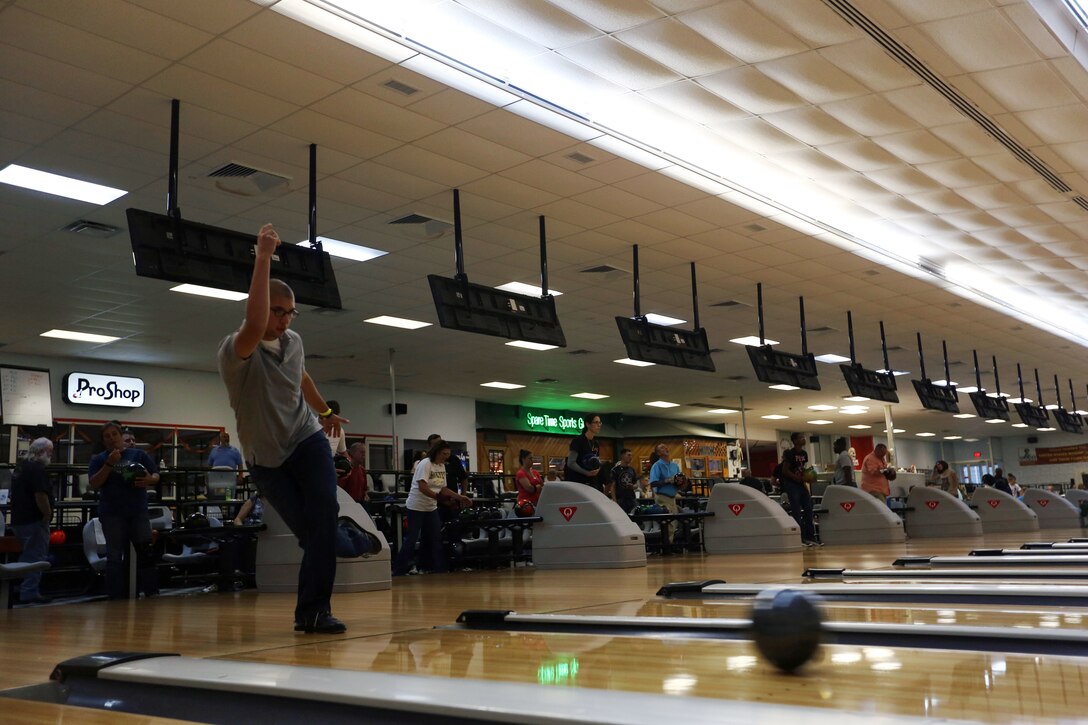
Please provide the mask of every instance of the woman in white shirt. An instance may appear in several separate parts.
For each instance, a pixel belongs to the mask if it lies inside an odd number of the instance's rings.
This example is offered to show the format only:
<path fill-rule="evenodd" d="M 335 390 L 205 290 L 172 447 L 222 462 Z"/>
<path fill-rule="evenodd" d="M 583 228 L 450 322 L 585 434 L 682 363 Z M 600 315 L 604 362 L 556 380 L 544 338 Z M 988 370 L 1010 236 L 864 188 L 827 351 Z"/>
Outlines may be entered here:
<path fill-rule="evenodd" d="M 442 440 L 437 440 L 428 451 L 427 456 L 419 461 L 415 468 L 407 501 L 407 524 L 402 545 L 392 565 L 393 577 L 413 573 L 413 565 L 416 561 L 416 543 L 420 545 L 419 569 L 434 572 L 443 572 L 447 570 L 441 539 L 441 520 L 437 509 L 439 496 L 457 498 L 463 506 L 472 506 L 472 500 L 446 487 L 446 463 L 450 454 L 450 445 Z"/>

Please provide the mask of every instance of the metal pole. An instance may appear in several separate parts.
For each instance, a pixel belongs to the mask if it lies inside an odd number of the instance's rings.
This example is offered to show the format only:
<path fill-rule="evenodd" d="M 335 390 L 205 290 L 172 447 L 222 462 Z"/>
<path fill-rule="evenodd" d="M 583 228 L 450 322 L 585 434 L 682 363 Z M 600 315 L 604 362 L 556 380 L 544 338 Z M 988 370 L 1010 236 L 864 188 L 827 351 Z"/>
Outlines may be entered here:
<path fill-rule="evenodd" d="M 546 244 L 546 237 L 545 216 L 539 215 L 539 234 L 540 256 L 541 278 L 541 297 L 546 298 L 549 292 L 547 259 Z"/>
<path fill-rule="evenodd" d="M 180 103 L 179 99 L 172 99 L 171 106 L 170 151 L 169 162 L 168 183 L 167 215 L 175 219 L 180 219 L 180 210 L 178 204 L 179 147 L 180 109 Z"/>
<path fill-rule="evenodd" d="M 309 149 L 309 179 L 308 202 L 308 210 L 309 244 L 311 248 L 317 248 L 317 149 L 316 144 L 310 144 Z"/>
<path fill-rule="evenodd" d="M 740 396 L 740 402 L 745 451 L 745 466 L 751 474 L 750 445 L 746 420 L 746 416 L 744 400 L 743 396 Z"/>
<path fill-rule="evenodd" d="M 389 361 L 389 372 L 391 391 L 391 429 L 392 441 L 393 463 L 392 467 L 394 471 L 400 471 L 400 455 L 397 435 L 396 422 L 396 395 L 395 372 L 395 349 L 390 347 L 388 351 Z M 393 492 L 396 493 L 400 475 L 394 474 Z"/>
<path fill-rule="evenodd" d="M 640 296 L 640 278 L 638 252 L 638 244 L 633 245 L 633 291 L 634 317 L 637 318 L 641 317 Z"/>
<path fill-rule="evenodd" d="M 759 346 L 765 346 L 765 328 L 763 310 L 763 302 L 762 283 L 757 283 L 757 309 L 759 333 Z"/>
<path fill-rule="evenodd" d="M 454 188 L 453 193 L 454 219 L 456 278 L 460 281 L 466 281 L 464 265 L 462 228 L 461 213 L 459 195 L 459 190 Z"/>
<path fill-rule="evenodd" d="M 892 408 L 890 404 L 883 405 L 886 428 L 887 444 L 890 454 L 888 464 L 893 465 L 896 460 L 894 452 L 894 425 L 892 415 Z"/>
<path fill-rule="evenodd" d="M 847 313 L 849 346 L 849 352 L 851 364 L 856 364 L 855 346 L 855 342 L 852 321 L 852 312 L 848 310 Z"/>
<path fill-rule="evenodd" d="M 693 315 L 693 330 L 697 332 L 700 329 L 699 318 L 697 284 L 695 262 L 690 262 L 692 293 Z"/>

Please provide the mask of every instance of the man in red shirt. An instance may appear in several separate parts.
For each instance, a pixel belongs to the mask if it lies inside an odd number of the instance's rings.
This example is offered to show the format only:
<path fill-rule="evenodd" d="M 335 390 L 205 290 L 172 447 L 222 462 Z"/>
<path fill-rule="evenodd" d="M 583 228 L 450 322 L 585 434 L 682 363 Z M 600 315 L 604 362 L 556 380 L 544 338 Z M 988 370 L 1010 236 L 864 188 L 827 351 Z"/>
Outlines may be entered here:
<path fill-rule="evenodd" d="M 347 456 L 351 464 L 351 469 L 347 474 L 338 478 L 338 485 L 348 493 L 354 501 L 363 502 L 368 497 L 367 472 L 365 467 L 366 459 L 366 453 L 365 444 L 360 441 L 351 445 L 347 450 Z"/>
<path fill-rule="evenodd" d="M 861 470 L 861 489 L 882 500 L 886 500 L 890 493 L 890 487 L 886 472 L 888 465 L 886 459 L 888 449 L 885 444 L 881 443 L 876 445 L 873 451 L 864 458 Z"/>

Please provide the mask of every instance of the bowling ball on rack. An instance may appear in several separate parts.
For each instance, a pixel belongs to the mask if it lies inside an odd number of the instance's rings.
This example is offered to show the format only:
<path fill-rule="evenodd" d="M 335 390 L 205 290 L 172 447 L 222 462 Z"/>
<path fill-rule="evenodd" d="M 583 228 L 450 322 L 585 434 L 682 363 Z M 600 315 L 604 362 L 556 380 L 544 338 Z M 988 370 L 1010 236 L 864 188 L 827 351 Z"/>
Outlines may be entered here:
<path fill-rule="evenodd" d="M 144 465 L 136 461 L 128 460 L 123 460 L 114 466 L 114 472 L 118 473 L 127 484 L 134 485 L 137 479 L 147 476 L 148 472 Z"/>
<path fill-rule="evenodd" d="M 757 649 L 764 658 L 782 672 L 792 673 L 809 661 L 816 652 L 822 639 L 823 617 L 819 596 L 795 589 L 765 589 L 755 598 L 751 618 L 751 633 Z"/>
<path fill-rule="evenodd" d="M 683 491 L 690 489 L 690 482 L 684 474 L 678 472 L 673 479 L 674 485 L 678 490 Z"/>
<path fill-rule="evenodd" d="M 664 505 L 658 504 L 654 504 L 647 506 L 647 514 L 666 514 L 670 512 Z"/>
<path fill-rule="evenodd" d="M 210 528 L 210 523 L 206 515 L 198 512 L 190 515 L 186 518 L 181 528 L 190 529 Z"/>
<path fill-rule="evenodd" d="M 504 514 L 502 509 L 497 508 L 493 507 L 488 509 L 488 520 L 498 520 L 504 518 Z"/>
<path fill-rule="evenodd" d="M 49 539 L 49 544 L 53 546 L 58 546 L 66 544 L 66 533 L 62 530 L 58 529 L 51 532 Z"/>
<path fill-rule="evenodd" d="M 892 481 L 896 480 L 897 474 L 897 470 L 893 467 L 889 467 L 883 470 L 884 475 L 888 481 Z"/>
<path fill-rule="evenodd" d="M 459 512 L 459 520 L 463 522 L 474 522 L 478 520 L 480 512 L 474 508 L 465 508 Z"/>
<path fill-rule="evenodd" d="M 531 517 L 535 515 L 535 505 L 530 501 L 526 500 L 517 503 L 513 509 L 518 517 Z"/>

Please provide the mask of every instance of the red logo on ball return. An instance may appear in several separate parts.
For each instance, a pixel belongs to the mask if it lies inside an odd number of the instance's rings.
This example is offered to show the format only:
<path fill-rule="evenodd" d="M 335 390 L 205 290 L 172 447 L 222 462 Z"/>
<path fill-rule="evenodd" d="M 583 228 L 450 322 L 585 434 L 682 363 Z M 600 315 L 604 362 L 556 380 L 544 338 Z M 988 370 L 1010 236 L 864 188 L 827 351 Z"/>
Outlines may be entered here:
<path fill-rule="evenodd" d="M 931 511 L 936 509 L 939 505 L 940 502 L 935 500 L 930 500 L 925 502 L 926 505 Z"/>
<path fill-rule="evenodd" d="M 987 500 L 987 502 L 990 506 L 992 508 L 996 508 L 1000 505 L 1001 501 L 999 500 L 989 499 L 991 500 Z"/>
<path fill-rule="evenodd" d="M 563 506 L 559 510 L 564 519 L 569 522 L 575 514 L 577 510 L 577 506 Z"/>
<path fill-rule="evenodd" d="M 852 510 L 856 505 L 854 501 L 845 501 L 840 504 L 844 511 L 848 513 L 852 511 Z"/>
<path fill-rule="evenodd" d="M 729 504 L 728 508 L 735 516 L 739 516 L 745 507 L 745 504 L 741 503 L 732 503 L 734 504 Z"/>
<path fill-rule="evenodd" d="M 1039 505 L 1045 508 L 1048 505 L 1049 501 L 1048 499 L 1039 499 L 1037 502 Z"/>

